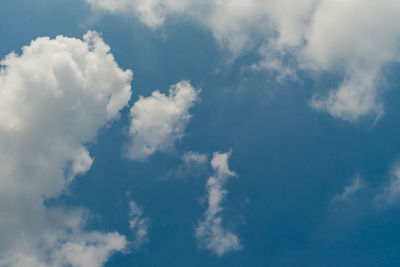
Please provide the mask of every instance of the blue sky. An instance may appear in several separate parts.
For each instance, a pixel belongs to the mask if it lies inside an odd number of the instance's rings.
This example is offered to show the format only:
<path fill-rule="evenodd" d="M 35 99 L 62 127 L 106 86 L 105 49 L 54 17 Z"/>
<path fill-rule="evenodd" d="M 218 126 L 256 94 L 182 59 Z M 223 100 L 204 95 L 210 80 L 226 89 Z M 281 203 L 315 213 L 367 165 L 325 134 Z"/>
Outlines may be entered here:
<path fill-rule="evenodd" d="M 344 3 L 337 1 L 239 1 L 139 0 L 55 0 L 19 1 L 0 3 L 0 55 L 2 67 L 0 74 L 0 229 L 5 235 L 0 242 L 0 266 L 10 267 L 187 266 L 399 266 L 400 260 L 399 203 L 400 199 L 399 124 L 399 77 L 400 32 L 397 27 L 400 4 L 391 0 L 364 2 L 354 0 Z"/>

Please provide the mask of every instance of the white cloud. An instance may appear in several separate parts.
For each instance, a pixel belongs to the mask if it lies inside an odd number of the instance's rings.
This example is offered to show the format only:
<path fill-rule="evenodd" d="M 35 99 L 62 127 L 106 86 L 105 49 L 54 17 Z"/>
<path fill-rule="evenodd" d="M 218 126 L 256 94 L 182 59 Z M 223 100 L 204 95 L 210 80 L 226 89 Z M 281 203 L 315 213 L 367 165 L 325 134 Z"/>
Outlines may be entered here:
<path fill-rule="evenodd" d="M 123 251 L 127 244 L 125 237 L 120 235 L 117 233 L 109 233 L 107 234 L 95 232 L 91 232 L 89 233 L 81 233 L 76 236 L 69 235 L 63 236 L 59 234 L 53 236 L 49 236 L 41 241 L 44 245 L 39 248 L 44 252 L 24 253 L 19 252 L 6 254 L 3 258 L 0 259 L 0 266 L 25 267 L 47 267 L 62 266 L 97 267 L 103 266 L 114 251 Z M 46 260 L 43 260 L 38 257 L 38 254 L 44 254 L 40 256 Z"/>
<path fill-rule="evenodd" d="M 116 233 L 103 234 L 94 232 L 82 235 L 76 240 L 66 242 L 61 245 L 54 255 L 56 264 L 53 261 L 52 266 L 69 266 L 67 265 L 78 266 L 93 267 L 102 266 L 113 252 L 123 250 L 126 246 L 126 241 L 124 237 Z"/>
<path fill-rule="evenodd" d="M 345 202 L 351 200 L 352 197 L 360 190 L 364 187 L 364 183 L 361 177 L 360 176 L 356 176 L 350 185 L 345 186 L 343 191 L 341 194 L 334 197 L 332 202 L 334 203 L 341 202 Z"/>
<path fill-rule="evenodd" d="M 206 163 L 207 163 L 207 159 L 208 159 L 206 154 L 201 154 L 196 152 L 190 151 L 189 152 L 185 152 L 182 157 L 182 159 L 184 163 L 186 166 L 197 165 L 202 165 Z"/>
<path fill-rule="evenodd" d="M 328 70 L 338 70 L 344 72 L 345 79 L 342 85 L 330 95 L 327 101 L 321 100 L 317 108 L 326 110 L 332 115 L 349 120 L 355 120 L 367 114 L 373 114 L 379 117 L 383 112 L 382 104 L 380 100 L 381 72 L 384 65 L 391 62 L 399 61 L 399 46 L 400 30 L 396 26 L 400 21 L 398 14 L 400 10 L 400 2 L 391 0 L 365 2 L 360 0 L 342 1 L 325 0 L 320 2 L 315 11 L 306 36 L 307 44 L 303 50 L 303 57 L 308 58 L 313 69 Z"/>
<path fill-rule="evenodd" d="M 120 69 L 110 53 L 110 49 L 96 32 L 89 32 L 83 36 L 83 40 L 61 36 L 51 39 L 47 37 L 38 38 L 22 49 L 22 54 L 11 53 L 1 62 L 0 79 L 0 259 L 2 266 L 16 267 L 23 266 L 87 266 L 94 267 L 101 266 L 113 251 L 122 251 L 126 244 L 125 237 L 115 233 L 84 232 L 85 216 L 81 211 L 69 211 L 60 207 L 50 208 L 43 203 L 47 199 L 60 196 L 67 188 L 76 175 L 85 173 L 90 169 L 93 159 L 85 146 L 96 138 L 97 132 L 119 116 L 119 111 L 128 104 L 131 94 L 132 71 Z"/>
<path fill-rule="evenodd" d="M 132 201 L 128 204 L 130 205 L 129 221 L 129 225 L 130 229 L 134 232 L 134 240 L 131 242 L 135 248 L 138 248 L 148 241 L 147 234 L 148 236 L 148 218 L 143 216 L 143 210 L 136 202 Z"/>
<path fill-rule="evenodd" d="M 265 68 L 276 70 L 280 77 L 295 77 L 296 69 L 308 70 L 312 72 L 331 72 L 343 75 L 343 82 L 326 97 L 314 98 L 312 105 L 316 110 L 326 111 L 336 117 L 350 121 L 354 121 L 366 115 L 379 117 L 384 113 L 380 97 L 383 76 L 381 72 L 385 64 L 399 61 L 400 45 L 400 30 L 397 26 L 400 22 L 400 2 L 396 0 L 366 1 L 360 0 L 246 0 L 206 0 L 202 1 L 178 0 L 87 0 L 94 8 L 116 13 L 134 14 L 144 23 L 153 29 L 161 27 L 168 18 L 176 20 L 180 17 L 191 18 L 210 31 L 220 45 L 228 49 L 237 55 L 250 50 L 259 49 L 262 59 L 258 66 Z"/>
<path fill-rule="evenodd" d="M 210 250 L 219 256 L 231 251 L 242 249 L 239 238 L 231 232 L 223 228 L 222 223 L 222 218 L 220 214 L 223 210 L 222 203 L 224 200 L 227 193 L 227 189 L 224 189 L 226 183 L 230 177 L 237 176 L 234 172 L 229 169 L 228 162 L 231 153 L 223 153 L 215 152 L 211 161 L 211 165 L 215 172 L 213 176 L 209 178 L 207 182 L 208 200 L 208 206 L 203 220 L 199 222 L 198 226 L 196 227 L 195 234 L 200 247 Z"/>
<path fill-rule="evenodd" d="M 151 96 L 144 98 L 142 95 L 134 104 L 130 111 L 131 117 L 130 133 L 131 137 L 131 143 L 129 148 L 128 155 L 131 159 L 138 160 L 143 160 L 157 151 L 166 151 L 172 148 L 177 140 L 183 137 L 185 128 L 191 117 L 189 110 L 195 102 L 200 91 L 194 89 L 188 81 L 183 81 L 171 86 L 169 92 L 169 96 L 164 95 L 158 91 L 154 91 Z"/>
<path fill-rule="evenodd" d="M 352 121 L 356 121 L 362 116 L 371 113 L 378 119 L 382 116 L 384 112 L 383 105 L 379 99 L 379 92 L 377 89 L 378 84 L 376 80 L 378 75 L 375 73 L 371 73 L 363 71 L 350 75 L 350 77 L 342 83 L 338 89 L 331 91 L 327 97 L 314 97 L 311 102 L 312 107 L 317 110 L 325 110 L 333 116 L 345 120 Z"/>
<path fill-rule="evenodd" d="M 125 237 L 117 233 L 109 233 L 107 234 L 94 232 L 88 233 L 78 233 L 77 235 L 67 234 L 58 234 L 48 235 L 40 240 L 39 246 L 41 251 L 22 252 L 8 253 L 0 259 L 0 266 L 25 267 L 50 267 L 59 266 L 100 267 L 106 262 L 113 252 L 118 251 L 123 251 L 127 244 Z"/>

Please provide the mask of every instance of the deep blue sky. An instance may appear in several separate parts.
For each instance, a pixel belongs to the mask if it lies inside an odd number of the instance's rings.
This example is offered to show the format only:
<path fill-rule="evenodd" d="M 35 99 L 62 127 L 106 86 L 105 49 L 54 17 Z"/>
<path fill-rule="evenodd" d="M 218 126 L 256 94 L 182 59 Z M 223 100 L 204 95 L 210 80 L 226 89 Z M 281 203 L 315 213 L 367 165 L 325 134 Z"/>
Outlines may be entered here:
<path fill-rule="evenodd" d="M 388 90 L 384 93 L 385 115 L 376 123 L 368 118 L 352 123 L 312 110 L 308 102 L 315 92 L 334 88 L 339 82 L 335 76 L 313 77 L 301 72 L 298 80 L 278 82 L 274 77 L 274 73 L 266 71 L 258 72 L 244 71 L 244 67 L 255 55 L 247 54 L 228 64 L 229 54 L 219 47 L 209 32 L 193 23 L 184 23 L 165 28 L 166 39 L 159 32 L 151 30 L 132 17 L 108 15 L 96 19 L 92 18 L 88 7 L 83 1 L 9 0 L 1 2 L 0 17 L 0 58 L 19 49 L 37 37 L 63 35 L 79 38 L 90 29 L 98 31 L 106 42 L 120 67 L 134 71 L 132 104 L 141 95 L 148 96 L 155 88 L 166 93 L 169 86 L 183 79 L 190 80 L 194 87 L 201 88 L 200 101 L 191 110 L 192 118 L 187 127 L 184 138 L 176 144 L 174 152 L 158 153 L 143 162 L 134 162 L 123 157 L 122 148 L 127 141 L 128 109 L 124 110 L 120 120 L 101 132 L 96 142 L 89 147 L 95 161 L 90 171 L 75 181 L 67 194 L 54 201 L 53 205 L 86 208 L 94 215 L 88 229 L 120 232 L 130 238 L 131 234 L 127 225 L 130 197 L 142 206 L 149 219 L 149 242 L 139 249 L 125 254 L 115 254 L 105 266 L 122 266 L 400 266 L 399 210 L 396 206 L 384 209 L 375 208 L 372 191 L 388 181 L 390 165 L 396 160 L 400 150 L 399 95 L 396 90 L 400 85 L 398 75 L 400 68 L 395 64 L 386 67 Z M 199 202 L 205 194 L 205 182 L 212 172 L 209 167 L 195 175 L 177 178 L 167 175 L 181 166 L 180 155 L 186 151 L 196 151 L 211 156 L 214 151 L 232 151 L 229 167 L 238 174 L 238 179 L 232 179 L 227 186 L 229 193 L 224 204 L 224 222 L 241 240 L 244 249 L 218 257 L 205 250 L 197 249 L 194 228 L 205 209 Z M 331 201 L 358 174 L 363 177 L 369 188 L 348 204 L 331 205 Z"/>

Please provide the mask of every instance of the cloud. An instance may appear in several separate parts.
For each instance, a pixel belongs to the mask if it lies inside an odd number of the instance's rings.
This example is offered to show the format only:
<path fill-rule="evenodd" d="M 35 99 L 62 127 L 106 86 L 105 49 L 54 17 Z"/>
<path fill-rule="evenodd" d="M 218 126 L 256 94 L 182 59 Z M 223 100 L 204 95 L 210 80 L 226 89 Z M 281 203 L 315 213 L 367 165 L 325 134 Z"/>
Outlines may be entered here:
<path fill-rule="evenodd" d="M 182 159 L 185 165 L 190 167 L 192 165 L 203 165 L 203 164 L 207 163 L 207 159 L 208 159 L 206 154 L 201 154 L 196 152 L 190 151 L 183 153 Z"/>
<path fill-rule="evenodd" d="M 364 187 L 364 182 L 361 177 L 357 175 L 353 180 L 351 184 L 344 187 L 344 188 L 343 192 L 339 195 L 335 196 L 332 201 L 333 203 L 344 202 L 350 201 L 353 196 Z"/>
<path fill-rule="evenodd" d="M 389 172 L 390 179 L 387 185 L 383 186 L 381 190 L 376 194 L 375 199 L 378 203 L 383 204 L 386 206 L 389 205 L 394 205 L 398 203 L 400 199 L 400 160 L 397 160 L 391 167 L 390 174 Z"/>
<path fill-rule="evenodd" d="M 141 247 L 144 243 L 148 241 L 147 234 L 148 236 L 148 219 L 147 217 L 143 217 L 143 210 L 136 202 L 132 201 L 128 204 L 130 205 L 129 221 L 129 225 L 130 229 L 134 232 L 134 239 L 135 240 L 130 243 L 136 248 L 137 248 Z"/>
<path fill-rule="evenodd" d="M 384 111 L 383 105 L 379 100 L 379 92 L 377 89 L 377 74 L 361 71 L 356 74 L 351 75 L 347 80 L 342 83 L 338 89 L 330 92 L 327 97 L 312 97 L 311 105 L 315 110 L 326 111 L 334 117 L 349 121 L 356 121 L 362 116 L 371 113 L 378 119 L 383 115 Z"/>
<path fill-rule="evenodd" d="M 136 101 L 130 111 L 131 119 L 130 131 L 131 141 L 129 148 L 128 155 L 132 160 L 143 160 L 147 158 L 157 151 L 166 151 L 171 149 L 176 141 L 183 137 L 185 128 L 191 117 L 189 110 L 197 99 L 200 90 L 195 90 L 188 81 L 183 81 L 171 86 L 169 90 L 169 96 L 163 94 L 158 91 L 154 91 L 151 96 L 145 98 L 142 96 Z"/>
<path fill-rule="evenodd" d="M 234 234 L 222 227 L 222 218 L 220 214 L 223 210 L 222 204 L 228 191 L 224 187 L 230 177 L 236 176 L 236 173 L 230 170 L 228 164 L 228 160 L 230 156 L 230 153 L 223 153 L 215 152 L 211 161 L 211 165 L 215 173 L 208 179 L 206 188 L 208 192 L 208 207 L 205 213 L 204 219 L 200 221 L 195 230 L 195 234 L 200 247 L 207 249 L 220 256 L 228 252 L 241 249 L 242 247 L 239 238 Z"/>
<path fill-rule="evenodd" d="M 0 223 L 0 263 L 4 266 L 16 267 L 23 266 L 102 266 L 113 251 L 122 251 L 126 245 L 125 237 L 115 233 L 88 232 L 84 231 L 86 213 L 78 209 L 72 211 L 62 207 L 44 205 L 45 200 L 60 196 L 77 175 L 86 173 L 91 167 L 93 160 L 85 146 L 94 141 L 99 130 L 108 125 L 111 121 L 119 118 L 119 111 L 126 106 L 131 96 L 132 71 L 120 69 L 110 53 L 110 49 L 96 32 L 90 31 L 83 36 L 83 40 L 59 36 L 54 39 L 43 37 L 35 39 L 27 46 L 23 47 L 21 54 L 11 53 L 1 61 L 0 78 Z"/>
<path fill-rule="evenodd" d="M 296 77 L 296 69 L 305 70 L 311 73 L 329 73 L 340 74 L 344 80 L 326 96 L 315 96 L 312 102 L 312 107 L 320 111 L 325 111 L 335 117 L 350 121 L 355 121 L 365 116 L 381 116 L 384 110 L 380 95 L 382 90 L 384 77 L 381 70 L 386 64 L 399 61 L 400 47 L 400 30 L 397 26 L 400 22 L 400 2 L 396 0 L 368 1 L 356 0 L 339 1 L 335 0 L 250 0 L 246 1 L 234 0 L 221 1 L 217 0 L 191 1 L 186 0 L 86 0 L 94 8 L 113 13 L 133 14 L 149 27 L 155 29 L 162 27 L 168 19 L 179 22 L 179 18 L 192 19 L 210 31 L 219 44 L 236 55 L 259 49 L 261 59 L 255 66 L 276 71 L 280 79 L 287 77 Z"/>
<path fill-rule="evenodd" d="M 207 155 L 192 151 L 188 151 L 183 154 L 180 158 L 181 162 L 179 166 L 167 172 L 162 179 L 166 180 L 178 178 L 179 179 L 190 177 L 201 177 L 207 169 L 208 157 Z"/>
<path fill-rule="evenodd" d="M 372 114 L 378 117 L 383 114 L 383 108 L 380 97 L 382 82 L 382 68 L 385 64 L 399 61 L 399 46 L 400 30 L 394 26 L 400 22 L 400 18 L 396 15 L 400 10 L 400 5 L 398 1 L 387 0 L 376 2 L 367 2 L 358 0 L 346 1 L 325 1 L 319 3 L 313 15 L 312 22 L 308 28 L 306 36 L 307 43 L 302 52 L 302 56 L 310 61 L 311 68 L 319 70 L 342 70 L 345 77 L 339 88 L 330 93 L 328 99 L 317 102 L 316 108 L 328 111 L 331 115 L 348 120 L 353 121 L 365 115 Z"/>
<path fill-rule="evenodd" d="M 123 251 L 127 244 L 125 237 L 117 233 L 109 233 L 107 234 L 95 232 L 88 233 L 81 233 L 75 236 L 70 235 L 60 236 L 59 234 L 53 235 L 41 240 L 44 244 L 41 248 L 48 255 L 41 255 L 47 259 L 43 262 L 36 254 L 11 253 L 0 259 L 0 266 L 24 267 L 28 266 L 37 267 L 70 266 L 93 267 L 97 267 L 102 266 L 108 259 L 114 251 Z"/>

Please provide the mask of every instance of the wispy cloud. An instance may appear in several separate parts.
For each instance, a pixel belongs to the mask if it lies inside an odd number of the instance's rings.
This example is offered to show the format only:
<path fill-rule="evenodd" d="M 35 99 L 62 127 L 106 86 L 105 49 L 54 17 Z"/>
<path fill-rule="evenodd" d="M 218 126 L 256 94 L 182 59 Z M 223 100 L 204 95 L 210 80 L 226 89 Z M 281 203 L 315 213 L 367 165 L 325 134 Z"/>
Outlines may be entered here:
<path fill-rule="evenodd" d="M 206 164 L 208 159 L 206 154 L 201 154 L 196 152 L 190 151 L 183 153 L 182 159 L 185 165 L 189 166 L 194 165 L 201 165 Z"/>
<path fill-rule="evenodd" d="M 208 207 L 205 213 L 203 221 L 202 219 L 196 228 L 195 233 L 197 239 L 200 247 L 208 249 L 219 256 L 231 251 L 242 249 L 239 238 L 233 233 L 223 228 L 222 223 L 222 218 L 220 214 L 223 210 L 222 204 L 228 191 L 224 187 L 229 178 L 236 176 L 236 173 L 230 170 L 228 164 L 228 160 L 230 156 L 230 153 L 223 153 L 215 152 L 211 161 L 211 165 L 215 173 L 208 179 L 206 188 L 208 192 Z"/>
<path fill-rule="evenodd" d="M 391 206 L 399 203 L 400 201 L 400 160 L 398 160 L 393 164 L 392 165 L 389 174 L 389 180 L 381 189 L 376 195 L 375 198 L 376 202 L 380 204 L 381 205 L 387 206 Z"/>
<path fill-rule="evenodd" d="M 143 211 L 142 207 L 137 204 L 136 202 L 132 201 L 131 200 L 129 204 L 130 208 L 129 217 L 130 218 L 129 222 L 129 226 L 132 231 L 133 231 L 134 237 L 133 241 L 131 241 L 131 243 L 134 247 L 135 248 L 140 248 L 144 243 L 148 242 L 148 218 L 143 216 Z"/>
<path fill-rule="evenodd" d="M 362 178 L 358 175 L 356 176 L 355 176 L 351 184 L 345 186 L 342 193 L 338 195 L 333 198 L 332 203 L 334 203 L 350 201 L 353 196 L 363 188 L 365 187 L 364 182 Z"/>

